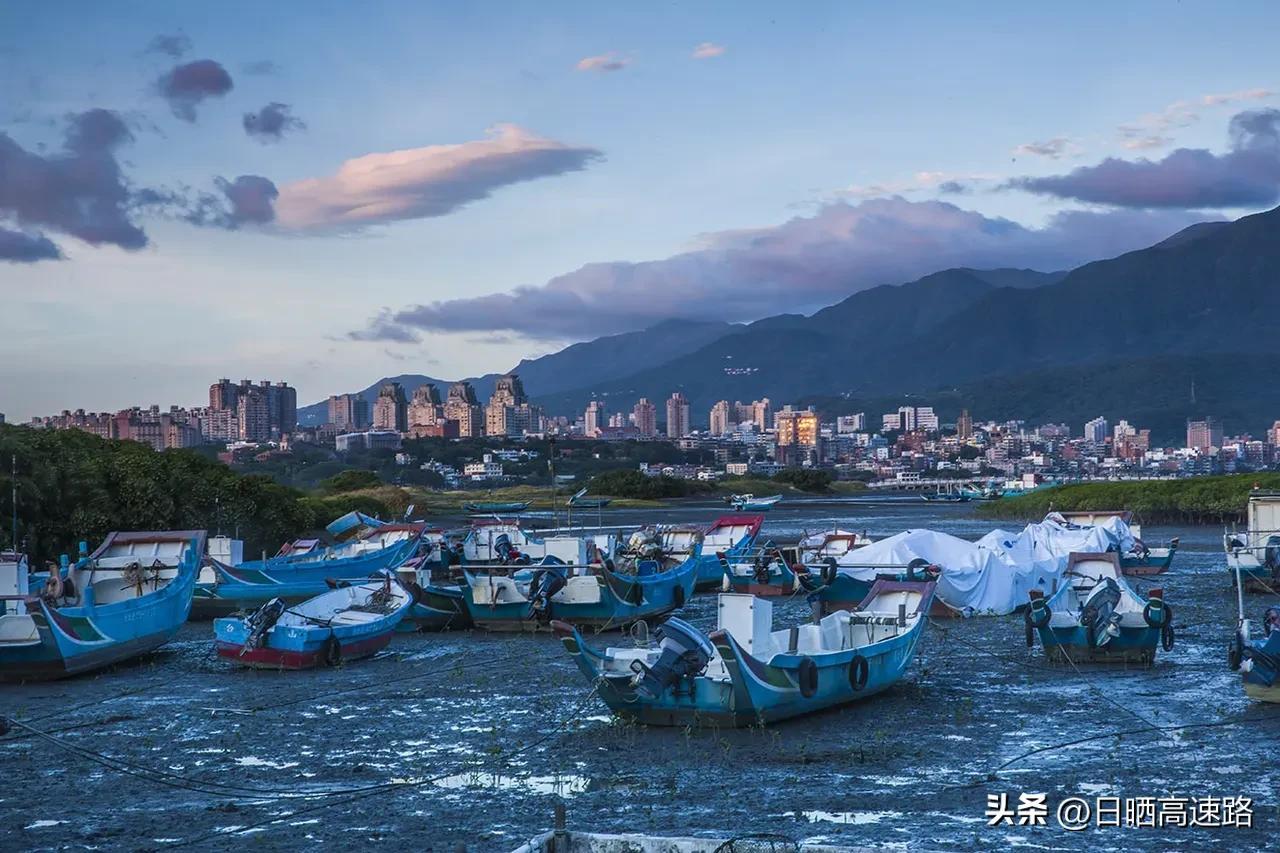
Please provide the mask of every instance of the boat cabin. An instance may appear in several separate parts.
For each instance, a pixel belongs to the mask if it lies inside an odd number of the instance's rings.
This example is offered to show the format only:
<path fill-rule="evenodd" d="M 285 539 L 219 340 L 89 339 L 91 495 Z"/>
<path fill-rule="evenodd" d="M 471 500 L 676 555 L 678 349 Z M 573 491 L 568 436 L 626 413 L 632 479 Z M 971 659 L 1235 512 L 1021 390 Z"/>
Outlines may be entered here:
<path fill-rule="evenodd" d="M 1133 512 L 1126 510 L 1094 510 L 1092 511 L 1060 511 L 1055 513 L 1066 523 L 1080 527 L 1106 524 L 1113 519 L 1119 519 L 1125 523 L 1135 538 L 1142 539 L 1141 526 L 1133 521 Z"/>

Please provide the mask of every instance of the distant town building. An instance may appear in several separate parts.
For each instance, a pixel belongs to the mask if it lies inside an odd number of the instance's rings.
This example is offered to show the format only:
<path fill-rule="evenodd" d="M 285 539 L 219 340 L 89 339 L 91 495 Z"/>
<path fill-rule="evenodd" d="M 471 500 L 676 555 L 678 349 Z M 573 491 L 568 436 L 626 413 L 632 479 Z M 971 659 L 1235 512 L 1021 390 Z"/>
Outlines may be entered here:
<path fill-rule="evenodd" d="M 772 419 L 772 411 L 770 399 L 766 397 L 752 402 L 752 415 L 751 420 L 759 432 L 764 432 L 768 429 Z"/>
<path fill-rule="evenodd" d="M 372 423 L 374 430 L 403 433 L 408 431 L 408 401 L 403 388 L 398 382 L 390 382 L 381 386 L 374 404 Z"/>
<path fill-rule="evenodd" d="M 481 461 L 467 463 L 464 467 L 463 474 L 470 479 L 477 481 L 503 478 L 503 465 L 495 459 L 493 454 L 484 454 Z"/>
<path fill-rule="evenodd" d="M 469 382 L 462 381 L 451 384 L 444 406 L 445 419 L 458 422 L 458 437 L 474 437 L 482 435 L 484 431 L 484 412 L 478 401 L 474 388 Z"/>
<path fill-rule="evenodd" d="M 519 436 L 531 433 L 540 433 L 543 429 L 541 410 L 529 402 L 521 381 L 517 374 L 508 374 L 498 378 L 494 391 L 485 410 L 485 431 L 487 435 L 504 436 Z"/>
<path fill-rule="evenodd" d="M 972 417 L 967 409 L 962 409 L 957 421 L 957 438 L 962 441 L 967 441 L 973 438 L 974 434 L 974 429 Z"/>
<path fill-rule="evenodd" d="M 1274 422 L 1273 426 L 1268 433 L 1268 439 L 1270 444 L 1275 447 L 1280 447 L 1280 420 Z"/>
<path fill-rule="evenodd" d="M 295 429 L 297 425 L 297 403 L 296 390 L 284 382 L 261 381 L 256 385 L 246 379 L 236 383 L 224 378 L 209 387 L 209 410 L 234 412 L 242 430 L 237 438 L 247 441 L 258 441 L 276 438 Z M 251 397 L 259 398 L 242 406 L 242 401 Z M 246 424 L 251 433 L 242 432 Z"/>
<path fill-rule="evenodd" d="M 427 383 L 414 390 L 408 408 L 407 417 L 409 434 L 413 437 L 423 437 L 434 434 L 436 427 L 445 421 L 444 407 L 438 390 L 434 384 Z"/>
<path fill-rule="evenodd" d="M 236 411 L 239 440 L 247 442 L 262 442 L 269 441 L 273 435 L 270 404 L 267 395 L 259 388 L 242 388 L 237 395 Z"/>
<path fill-rule="evenodd" d="M 640 398 L 633 408 L 632 419 L 638 433 L 643 438 L 651 438 L 657 435 L 656 406 L 646 398 Z"/>
<path fill-rule="evenodd" d="M 338 435 L 335 439 L 335 446 L 338 451 L 343 452 L 354 450 L 385 449 L 397 450 L 401 449 L 401 436 L 399 432 L 394 430 L 375 430 L 354 432 Z"/>
<path fill-rule="evenodd" d="M 881 431 L 883 432 L 898 431 L 903 429 L 901 414 L 896 413 L 884 414 L 882 417 L 882 424 Z"/>
<path fill-rule="evenodd" d="M 593 438 L 599 436 L 604 426 L 605 411 L 603 405 L 598 401 L 592 400 L 585 409 L 583 433 L 586 437 Z"/>
<path fill-rule="evenodd" d="M 1215 417 L 1207 417 L 1202 420 L 1187 420 L 1187 427 L 1186 448 L 1207 452 L 1214 448 L 1220 448 L 1223 444 L 1223 429 L 1221 424 Z"/>
<path fill-rule="evenodd" d="M 1109 431 L 1109 424 L 1105 417 L 1100 416 L 1089 421 L 1084 425 L 1083 434 L 1084 439 L 1095 444 L 1102 444 L 1106 441 Z"/>
<path fill-rule="evenodd" d="M 847 434 L 866 431 L 866 417 L 865 413 L 858 413 L 856 414 L 846 415 L 837 417 L 837 433 L 842 434 Z"/>
<path fill-rule="evenodd" d="M 736 411 L 732 408 L 727 400 L 720 400 L 712 406 L 709 416 L 709 432 L 713 435 L 719 436 L 728 433 L 737 422 L 736 417 Z"/>
<path fill-rule="evenodd" d="M 339 395 L 331 395 L 328 400 L 328 422 L 334 426 L 339 433 L 360 430 L 370 426 L 369 402 L 358 394 L 343 394 Z"/>
<path fill-rule="evenodd" d="M 674 392 L 666 404 L 666 433 L 669 438 L 679 438 L 688 434 L 690 430 L 689 425 L 689 417 L 690 407 L 688 401 L 681 392 Z"/>
<path fill-rule="evenodd" d="M 776 461 L 787 465 L 819 462 L 819 445 L 821 436 L 819 415 L 811 409 L 805 410 L 795 410 L 788 406 L 775 415 L 776 443 Z"/>

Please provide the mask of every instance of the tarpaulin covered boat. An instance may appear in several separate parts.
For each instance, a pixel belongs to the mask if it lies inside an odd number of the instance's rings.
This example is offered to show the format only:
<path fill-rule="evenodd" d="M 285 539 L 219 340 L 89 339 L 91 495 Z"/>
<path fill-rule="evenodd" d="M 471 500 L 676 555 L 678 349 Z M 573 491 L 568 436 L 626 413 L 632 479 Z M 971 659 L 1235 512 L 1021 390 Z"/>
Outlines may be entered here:
<path fill-rule="evenodd" d="M 1030 606 L 1024 613 L 1028 646 L 1033 646 L 1037 635 L 1050 661 L 1065 663 L 1119 662 L 1152 665 L 1158 645 L 1169 651 L 1174 643 L 1172 608 L 1164 603 L 1162 590 L 1151 589 L 1149 599 L 1143 599 L 1128 585 L 1121 572 L 1119 556 L 1114 552 L 1072 554 L 1054 593 L 1047 597 L 1038 589 L 1029 594 Z"/>
<path fill-rule="evenodd" d="M 772 631 L 772 602 L 750 595 L 720 594 L 717 629 L 708 636 L 679 619 L 670 619 L 654 631 L 655 646 L 593 649 L 575 627 L 563 622 L 553 623 L 556 633 L 609 708 L 620 717 L 654 725 L 684 726 L 691 725 L 746 726 L 768 723 L 863 699 L 886 689 L 902 677 L 920 640 L 934 585 L 879 582 L 855 612 L 839 611 L 813 623 Z"/>
<path fill-rule="evenodd" d="M 97 550 L 82 557 L 74 566 L 64 565 L 51 573 L 39 595 L 26 596 L 25 564 L 15 564 L 14 592 L 5 595 L 6 610 L 0 618 L 0 681 L 56 679 L 98 669 L 150 652 L 167 642 L 188 618 L 196 576 L 205 551 L 205 531 L 111 532 Z"/>
<path fill-rule="evenodd" d="M 1068 524 L 1050 515 L 1044 521 L 1028 525 L 1018 533 L 997 529 L 975 542 L 931 530 L 909 530 L 859 548 L 836 560 L 838 574 L 868 586 L 887 571 L 897 574 L 913 568 L 918 572 L 933 566 L 939 567 L 937 596 L 950 610 L 967 615 L 1005 615 L 1025 606 L 1031 590 L 1050 591 L 1066 569 L 1070 554 L 1114 552 L 1118 556 L 1131 550 L 1135 541 L 1124 520 L 1115 517 L 1103 523 L 1084 526 Z"/>
<path fill-rule="evenodd" d="M 398 624 L 412 605 L 412 595 L 389 575 L 363 583 L 337 587 L 292 607 L 275 598 L 245 618 L 223 618 L 213 621 L 217 655 L 248 667 L 272 669 L 308 669 L 322 664 L 330 666 L 371 656 L 388 644 Z"/>

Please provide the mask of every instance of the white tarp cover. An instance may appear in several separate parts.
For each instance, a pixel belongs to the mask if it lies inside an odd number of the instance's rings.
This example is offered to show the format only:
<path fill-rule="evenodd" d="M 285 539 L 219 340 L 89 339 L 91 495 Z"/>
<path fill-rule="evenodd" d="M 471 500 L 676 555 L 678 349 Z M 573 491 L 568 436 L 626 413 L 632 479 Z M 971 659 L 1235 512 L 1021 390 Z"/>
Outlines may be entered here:
<path fill-rule="evenodd" d="M 1125 553 L 1133 549 L 1136 542 L 1125 522 L 1117 518 L 1100 525 L 1078 526 L 1067 524 L 1053 513 L 1040 523 L 1029 524 L 1019 533 L 996 529 L 974 542 L 932 530 L 909 530 L 852 551 L 840 558 L 841 571 L 864 580 L 873 580 L 880 568 L 905 566 L 918 558 L 942 567 L 936 594 L 946 605 L 973 615 L 1006 615 L 1027 602 L 1029 590 L 1038 588 L 1048 593 L 1065 570 L 1071 552 L 1098 553 L 1113 549 Z"/>

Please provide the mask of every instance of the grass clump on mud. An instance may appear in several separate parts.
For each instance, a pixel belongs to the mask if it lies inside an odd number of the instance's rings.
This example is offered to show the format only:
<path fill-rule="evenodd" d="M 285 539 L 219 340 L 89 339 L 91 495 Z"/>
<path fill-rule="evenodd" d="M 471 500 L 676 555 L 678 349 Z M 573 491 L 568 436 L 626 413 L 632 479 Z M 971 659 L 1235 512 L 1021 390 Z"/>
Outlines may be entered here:
<path fill-rule="evenodd" d="M 1043 489 L 1023 495 L 983 504 L 977 508 L 977 515 L 992 518 L 1037 519 L 1051 511 L 1130 510 L 1143 522 L 1157 524 L 1201 524 L 1243 522 L 1249 494 L 1255 488 L 1280 490 L 1280 472 L 1255 473 L 1163 480 L 1075 483 Z"/>

